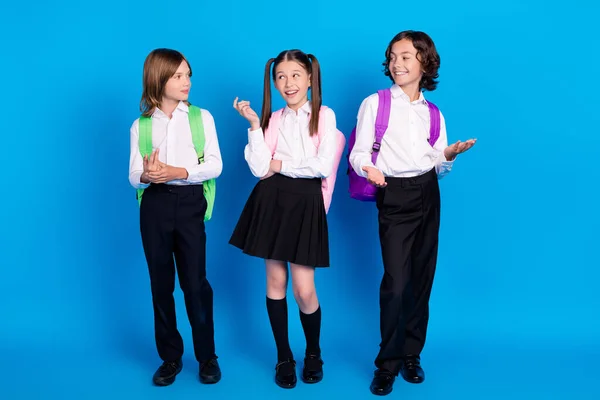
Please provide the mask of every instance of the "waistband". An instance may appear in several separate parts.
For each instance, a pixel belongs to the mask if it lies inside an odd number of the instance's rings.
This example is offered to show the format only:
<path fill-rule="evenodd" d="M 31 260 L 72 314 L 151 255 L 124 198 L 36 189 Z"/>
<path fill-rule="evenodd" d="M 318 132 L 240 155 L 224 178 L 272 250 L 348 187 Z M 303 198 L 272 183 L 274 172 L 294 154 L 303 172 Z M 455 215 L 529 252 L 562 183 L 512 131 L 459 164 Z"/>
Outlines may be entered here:
<path fill-rule="evenodd" d="M 290 193 L 311 194 L 321 194 L 322 179 L 318 178 L 291 178 L 280 174 L 276 174 L 260 182 L 261 184 L 267 187 L 273 187 Z"/>
<path fill-rule="evenodd" d="M 385 180 L 389 185 L 396 186 L 404 186 L 408 184 L 420 184 L 428 182 L 433 180 L 437 180 L 437 174 L 435 168 L 434 168 L 429 171 L 421 175 L 416 176 L 412 177 L 386 177 Z"/>
<path fill-rule="evenodd" d="M 203 193 L 203 184 L 183 185 L 172 185 L 161 183 L 163 184 L 156 184 L 152 183 L 145 191 L 160 193 L 190 194 Z"/>

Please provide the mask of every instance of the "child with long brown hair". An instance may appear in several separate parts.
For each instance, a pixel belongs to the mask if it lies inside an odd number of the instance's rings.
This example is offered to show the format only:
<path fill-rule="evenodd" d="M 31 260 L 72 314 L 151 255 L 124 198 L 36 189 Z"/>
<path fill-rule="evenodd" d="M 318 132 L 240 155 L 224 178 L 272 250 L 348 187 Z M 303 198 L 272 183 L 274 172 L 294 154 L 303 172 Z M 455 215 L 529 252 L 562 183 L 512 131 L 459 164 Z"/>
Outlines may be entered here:
<path fill-rule="evenodd" d="M 216 383 L 221 379 L 221 373 L 215 352 L 213 313 L 213 291 L 206 277 L 206 237 L 204 220 L 210 218 L 211 208 L 204 193 L 207 184 L 222 173 L 222 161 L 213 117 L 208 111 L 191 105 L 188 101 L 192 73 L 190 64 L 180 52 L 169 49 L 156 49 L 147 56 L 144 65 L 141 106 L 142 116 L 135 120 L 130 130 L 131 145 L 129 180 L 140 196 L 140 226 L 142 242 L 149 271 L 154 313 L 155 337 L 158 354 L 163 362 L 152 378 L 155 385 L 164 386 L 172 384 L 182 368 L 183 340 L 178 331 L 173 297 L 176 267 L 192 331 L 195 356 L 199 364 L 199 378 L 204 383 Z"/>
<path fill-rule="evenodd" d="M 264 77 L 264 92 L 262 114 L 260 119 L 248 101 L 234 100 L 234 107 L 250 123 L 245 158 L 253 175 L 260 179 L 251 193 L 229 242 L 249 255 L 265 259 L 267 286 L 266 305 L 277 348 L 276 383 L 283 388 L 293 388 L 296 384 L 295 362 L 288 340 L 288 323 L 286 295 L 288 278 L 288 262 L 290 268 L 295 298 L 300 310 L 300 317 L 306 339 L 306 348 L 302 378 L 305 383 L 319 383 L 323 375 L 320 344 L 321 310 L 314 283 L 315 267 L 329 267 L 329 251 L 326 207 L 322 191 L 322 180 L 333 174 L 337 156 L 337 133 L 335 113 L 322 105 L 320 68 L 316 57 L 298 50 L 288 50 L 267 61 Z M 286 102 L 286 108 L 271 114 L 271 75 L 277 90 Z M 309 89 L 312 96 L 308 100 Z"/>

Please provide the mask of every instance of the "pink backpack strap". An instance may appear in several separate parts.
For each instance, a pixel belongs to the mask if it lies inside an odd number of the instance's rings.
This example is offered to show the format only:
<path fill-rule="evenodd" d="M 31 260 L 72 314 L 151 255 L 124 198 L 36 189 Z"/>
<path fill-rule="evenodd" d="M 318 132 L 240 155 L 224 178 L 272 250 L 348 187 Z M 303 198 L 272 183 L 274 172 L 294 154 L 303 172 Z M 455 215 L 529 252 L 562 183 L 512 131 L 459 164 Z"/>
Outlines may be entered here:
<path fill-rule="evenodd" d="M 284 110 L 283 108 L 274 112 L 273 112 L 269 121 L 269 125 L 264 133 L 265 142 L 270 150 L 273 156 L 277 147 L 280 126 L 281 122 L 281 118 Z"/>
<path fill-rule="evenodd" d="M 345 147 L 346 141 L 345 136 L 338 130 L 332 133 L 335 135 L 336 146 L 335 150 L 334 161 L 332 168 L 332 173 L 326 178 L 322 179 L 322 190 L 325 209 L 327 213 L 330 207 L 334 190 L 337 174 L 337 170 Z M 320 143 L 326 133 L 324 112 L 329 108 L 323 105 L 320 110 L 319 116 L 318 133 L 312 136 L 314 144 L 318 148 Z"/>

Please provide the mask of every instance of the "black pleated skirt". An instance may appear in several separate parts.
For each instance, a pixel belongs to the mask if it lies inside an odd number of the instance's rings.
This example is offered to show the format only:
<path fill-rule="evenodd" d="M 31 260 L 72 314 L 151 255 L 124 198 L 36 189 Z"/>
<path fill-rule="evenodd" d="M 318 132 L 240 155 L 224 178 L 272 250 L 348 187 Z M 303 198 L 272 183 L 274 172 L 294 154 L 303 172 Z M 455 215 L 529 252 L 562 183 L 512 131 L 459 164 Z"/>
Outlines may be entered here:
<path fill-rule="evenodd" d="M 275 174 L 269 178 L 259 181 L 256 185 L 247 201 L 229 242 L 232 245 L 242 250 L 246 254 L 260 258 L 278 260 L 306 266 L 329 267 L 329 249 L 327 220 L 321 188 L 321 179 L 312 179 L 290 178 L 280 174 Z"/>

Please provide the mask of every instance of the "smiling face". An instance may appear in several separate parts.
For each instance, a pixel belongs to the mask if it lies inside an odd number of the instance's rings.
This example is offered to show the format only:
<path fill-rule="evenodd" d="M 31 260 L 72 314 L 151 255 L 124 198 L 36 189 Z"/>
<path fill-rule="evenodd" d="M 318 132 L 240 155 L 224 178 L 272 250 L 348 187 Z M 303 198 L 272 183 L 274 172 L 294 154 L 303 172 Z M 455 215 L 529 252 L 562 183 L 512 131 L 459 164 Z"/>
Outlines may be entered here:
<path fill-rule="evenodd" d="M 310 86 L 310 75 L 306 69 L 302 65 L 295 61 L 282 61 L 275 67 L 275 86 L 289 107 L 296 111 L 308 101 L 308 90 Z"/>
<path fill-rule="evenodd" d="M 388 67 L 391 75 L 395 83 L 403 89 L 407 93 L 419 90 L 419 85 L 423 75 L 422 65 L 417 56 L 417 50 L 414 46 L 411 40 L 405 38 L 394 43 L 391 49 L 390 55 L 390 59 Z"/>

